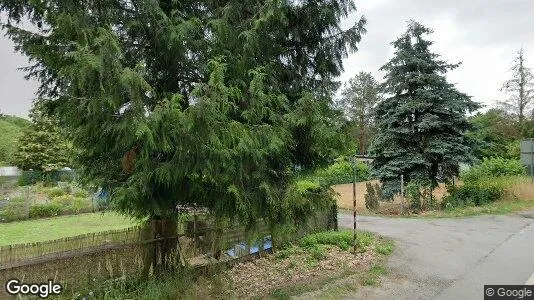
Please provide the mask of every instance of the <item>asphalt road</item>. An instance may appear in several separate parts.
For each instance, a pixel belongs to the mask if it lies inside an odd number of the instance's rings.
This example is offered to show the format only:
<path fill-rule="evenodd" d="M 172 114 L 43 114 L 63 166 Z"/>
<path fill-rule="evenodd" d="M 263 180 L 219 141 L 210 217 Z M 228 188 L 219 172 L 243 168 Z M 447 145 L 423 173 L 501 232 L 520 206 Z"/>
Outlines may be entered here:
<path fill-rule="evenodd" d="M 514 284 L 521 285 L 534 280 L 534 211 L 520 215 L 480 216 L 465 218 L 443 219 L 387 218 L 362 216 L 358 218 L 358 228 L 380 234 L 395 240 L 396 248 L 387 263 L 391 272 L 382 282 L 381 286 L 364 288 L 350 298 L 359 299 L 484 299 L 484 284 Z M 340 214 L 338 218 L 340 228 L 352 228 L 353 220 L 350 214 Z"/>

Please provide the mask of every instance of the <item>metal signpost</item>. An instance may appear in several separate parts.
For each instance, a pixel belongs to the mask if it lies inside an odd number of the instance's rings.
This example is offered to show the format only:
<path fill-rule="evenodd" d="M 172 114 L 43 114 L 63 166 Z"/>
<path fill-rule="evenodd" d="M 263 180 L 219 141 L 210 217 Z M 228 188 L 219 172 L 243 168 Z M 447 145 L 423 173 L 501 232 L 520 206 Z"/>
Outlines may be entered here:
<path fill-rule="evenodd" d="M 356 191 L 357 171 L 357 165 L 356 154 L 353 158 L 353 241 L 354 253 L 356 256 L 357 252 L 357 221 L 356 202 Z"/>
<path fill-rule="evenodd" d="M 534 185 L 534 139 L 526 139 L 521 141 L 521 159 L 522 163 L 528 167 L 531 178 L 531 181 Z"/>

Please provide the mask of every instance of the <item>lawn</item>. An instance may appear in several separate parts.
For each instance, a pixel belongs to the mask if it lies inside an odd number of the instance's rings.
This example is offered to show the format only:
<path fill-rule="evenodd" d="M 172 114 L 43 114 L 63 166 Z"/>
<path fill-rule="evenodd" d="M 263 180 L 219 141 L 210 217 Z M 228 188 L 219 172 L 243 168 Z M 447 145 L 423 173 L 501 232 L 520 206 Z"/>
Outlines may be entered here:
<path fill-rule="evenodd" d="M 90 213 L 56 217 L 52 218 L 13 222 L 0 224 L 0 246 L 14 244 L 38 242 L 89 233 L 126 228 L 136 225 L 135 221 L 115 213 L 108 212 L 106 213 Z"/>

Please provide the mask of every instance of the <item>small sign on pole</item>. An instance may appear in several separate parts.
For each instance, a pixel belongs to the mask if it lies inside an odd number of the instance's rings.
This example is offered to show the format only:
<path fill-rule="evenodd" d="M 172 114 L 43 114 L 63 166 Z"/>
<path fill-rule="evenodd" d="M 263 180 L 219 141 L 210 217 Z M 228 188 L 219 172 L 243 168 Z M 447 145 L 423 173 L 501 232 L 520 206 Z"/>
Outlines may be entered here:
<path fill-rule="evenodd" d="M 529 174 L 532 178 L 532 182 L 534 183 L 534 139 L 527 139 L 521 141 L 521 161 L 527 168 Z"/>

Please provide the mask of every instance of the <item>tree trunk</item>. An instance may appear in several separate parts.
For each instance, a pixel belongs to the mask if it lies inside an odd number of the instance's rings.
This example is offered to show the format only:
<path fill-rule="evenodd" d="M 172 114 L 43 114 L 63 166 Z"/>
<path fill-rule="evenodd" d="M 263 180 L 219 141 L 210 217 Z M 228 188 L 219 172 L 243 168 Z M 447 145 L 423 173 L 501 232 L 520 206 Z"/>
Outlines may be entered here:
<path fill-rule="evenodd" d="M 150 275 L 150 271 L 152 268 L 154 274 L 159 274 L 167 270 L 171 270 L 177 267 L 184 265 L 184 258 L 182 257 L 177 236 L 178 234 L 178 226 L 176 219 L 172 218 L 164 218 L 156 216 L 149 220 L 145 230 L 144 239 L 149 242 L 145 244 L 144 266 L 142 276 L 146 278 Z"/>

